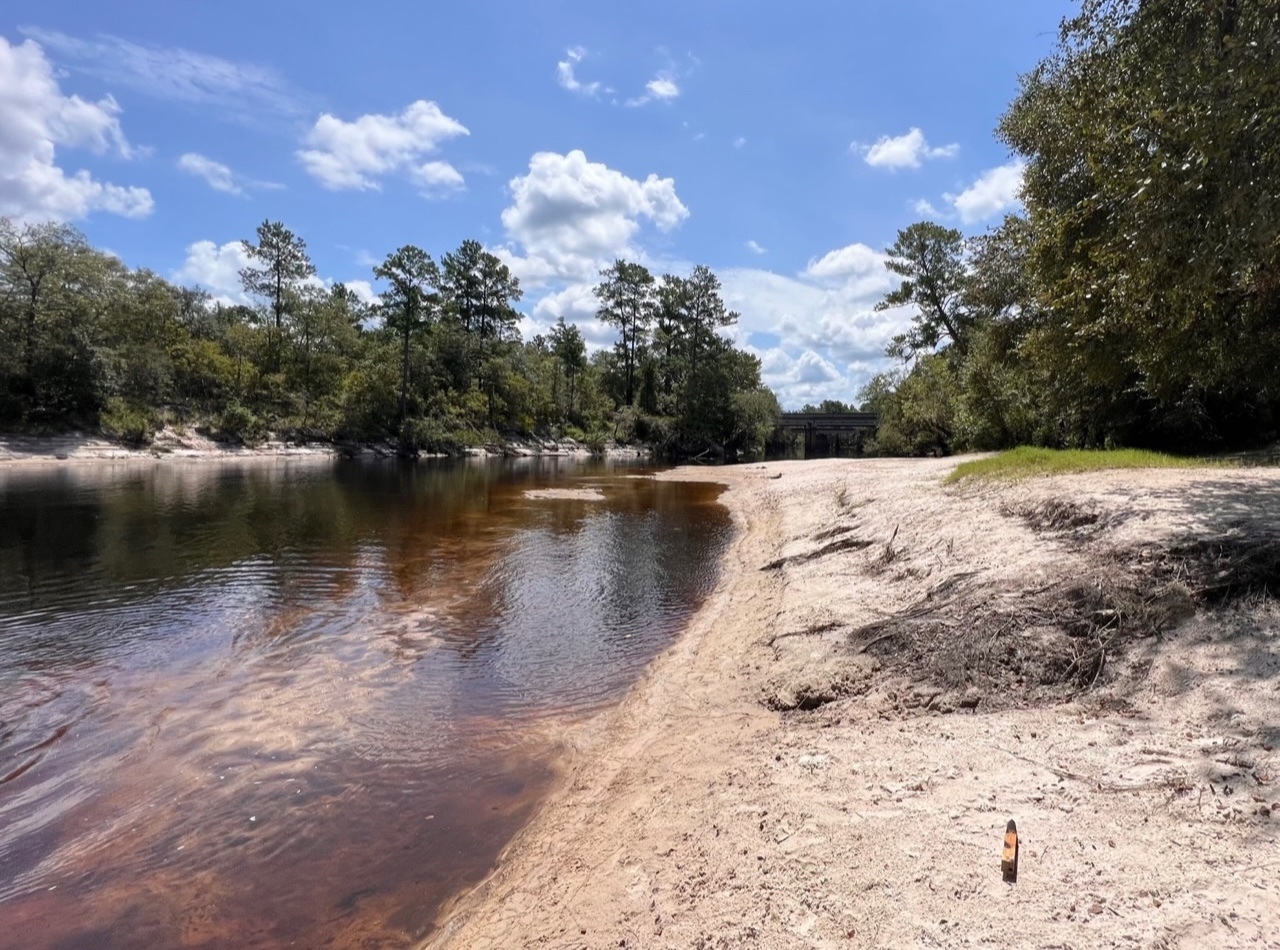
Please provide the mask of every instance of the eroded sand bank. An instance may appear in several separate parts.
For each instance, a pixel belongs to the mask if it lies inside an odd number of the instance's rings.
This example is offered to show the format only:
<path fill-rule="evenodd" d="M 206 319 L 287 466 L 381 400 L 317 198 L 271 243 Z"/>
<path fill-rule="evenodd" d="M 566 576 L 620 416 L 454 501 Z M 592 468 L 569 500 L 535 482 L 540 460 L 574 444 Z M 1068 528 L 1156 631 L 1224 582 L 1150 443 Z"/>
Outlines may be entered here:
<path fill-rule="evenodd" d="M 1208 599 L 1205 572 L 1137 574 L 1137 585 L 1111 587 L 1116 571 L 1153 562 L 1183 540 L 1274 531 L 1280 526 L 1280 470 L 1127 471 L 958 490 L 941 485 L 951 461 L 832 461 L 673 472 L 669 477 L 723 480 L 739 531 L 717 588 L 686 636 L 662 657 L 622 705 L 572 734 L 565 779 L 487 881 L 448 910 L 429 947 L 893 947 L 950 946 L 1193 947 L 1280 946 L 1280 739 L 1280 611 L 1261 589 Z M 999 870 L 1001 836 L 1010 817 L 1022 832 L 1019 881 L 1006 885 Z M 1137 621 L 1126 599 L 1136 589 L 1149 606 Z M 1064 617 L 1036 617 L 1057 602 Z M 1063 644 L 1081 655 L 1060 663 Z M 1111 600 L 1086 602 L 1093 587 Z"/>

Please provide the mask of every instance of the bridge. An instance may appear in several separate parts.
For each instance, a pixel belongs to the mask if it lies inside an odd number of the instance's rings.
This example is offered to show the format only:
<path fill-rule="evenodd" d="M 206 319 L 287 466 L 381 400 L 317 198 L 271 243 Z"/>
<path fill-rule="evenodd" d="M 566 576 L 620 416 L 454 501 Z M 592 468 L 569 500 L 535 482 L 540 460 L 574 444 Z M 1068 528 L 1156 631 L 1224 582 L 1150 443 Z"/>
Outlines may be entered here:
<path fill-rule="evenodd" d="M 839 452 L 841 436 L 856 441 L 864 433 L 874 432 L 878 427 L 878 414 L 866 412 L 823 412 L 817 413 L 795 412 L 783 412 L 780 417 L 778 428 L 784 431 L 804 431 L 806 458 L 814 453 L 816 440 L 823 437 L 829 446 L 834 441 L 835 453 Z"/>

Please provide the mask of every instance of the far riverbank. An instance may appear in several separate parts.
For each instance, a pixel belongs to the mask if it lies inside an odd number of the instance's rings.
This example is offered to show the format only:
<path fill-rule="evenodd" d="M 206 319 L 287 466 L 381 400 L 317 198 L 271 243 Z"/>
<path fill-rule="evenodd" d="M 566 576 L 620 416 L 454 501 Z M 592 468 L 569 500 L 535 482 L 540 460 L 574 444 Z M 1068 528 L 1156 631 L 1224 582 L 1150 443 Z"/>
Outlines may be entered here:
<path fill-rule="evenodd" d="M 397 457 L 397 447 L 392 443 L 342 444 L 322 442 L 295 443 L 271 438 L 252 446 L 217 441 L 193 432 L 179 432 L 166 428 L 158 433 L 150 445 L 137 447 L 90 433 L 73 433 L 40 436 L 0 435 L 0 465 L 161 459 L 217 461 L 278 458 Z M 574 440 L 512 439 L 467 449 L 462 457 L 586 457 L 597 455 L 612 458 L 648 459 L 652 454 L 646 446 L 625 446 L 609 443 L 601 454 Z"/>

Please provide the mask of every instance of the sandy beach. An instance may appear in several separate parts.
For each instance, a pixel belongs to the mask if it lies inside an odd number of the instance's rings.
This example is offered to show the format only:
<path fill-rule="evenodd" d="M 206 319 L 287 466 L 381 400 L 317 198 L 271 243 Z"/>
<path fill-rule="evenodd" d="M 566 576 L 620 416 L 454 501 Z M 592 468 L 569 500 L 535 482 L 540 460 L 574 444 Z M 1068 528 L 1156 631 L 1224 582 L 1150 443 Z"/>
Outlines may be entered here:
<path fill-rule="evenodd" d="M 1280 469 L 1211 469 L 1110 472 L 965 487 L 942 483 L 954 460 L 832 460 L 675 471 L 661 477 L 721 480 L 738 530 L 717 587 L 685 635 L 657 661 L 621 705 L 566 734 L 561 782 L 483 884 L 448 907 L 427 947 L 471 948 L 1280 947 L 1280 612 L 1273 597 L 1280 546 Z M 1016 884 L 1001 878 L 1001 847 L 1010 818 L 1020 833 Z"/>

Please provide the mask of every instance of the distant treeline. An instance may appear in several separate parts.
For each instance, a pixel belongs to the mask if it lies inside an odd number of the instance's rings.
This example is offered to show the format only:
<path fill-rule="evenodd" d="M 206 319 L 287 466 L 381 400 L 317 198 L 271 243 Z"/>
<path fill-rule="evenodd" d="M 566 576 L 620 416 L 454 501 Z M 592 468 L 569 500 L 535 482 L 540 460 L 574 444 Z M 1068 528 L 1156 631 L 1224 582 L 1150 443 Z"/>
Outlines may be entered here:
<path fill-rule="evenodd" d="M 1199 452 L 1274 439 L 1280 426 L 1280 20 L 1274 0 L 1085 0 L 1079 15 L 1064 22 L 1056 51 L 1021 81 L 1021 90 L 1000 122 L 998 134 L 1024 162 L 1023 216 L 1013 216 L 985 236 L 967 240 L 957 231 L 926 221 L 901 231 L 889 254 L 904 283 L 881 304 L 913 308 L 915 323 L 889 346 L 903 368 L 875 378 L 862 394 L 863 408 L 881 413 L 880 451 L 907 454 L 1028 444 L 1074 447 L 1121 445 Z"/>
<path fill-rule="evenodd" d="M 61 224 L 18 224 L 0 218 L 0 425 L 29 431 L 92 424 L 127 440 L 145 444 L 162 425 L 203 427 L 216 437 L 252 442 L 271 432 L 295 439 L 394 440 L 407 451 L 452 449 L 514 435 L 568 436 L 598 444 L 609 438 L 646 441 L 675 456 L 711 451 L 729 456 L 760 451 L 778 410 L 775 396 L 761 384 L 759 359 L 731 346 L 717 330 L 736 322 L 737 314 L 725 309 L 714 273 L 698 266 L 689 277 L 653 276 L 641 265 L 619 261 L 600 274 L 598 317 L 619 329 L 617 346 L 589 355 L 580 329 L 561 320 L 546 334 L 524 342 L 518 333 L 520 283 L 500 259 L 472 240 L 436 260 L 415 246 L 402 246 L 372 270 L 385 291 L 368 305 L 342 285 L 326 286 L 317 279 L 303 240 L 278 222 L 264 222 L 244 245 L 250 264 L 239 274 L 249 306 L 220 303 L 198 288 L 181 287 L 95 249 L 74 229 Z"/>

